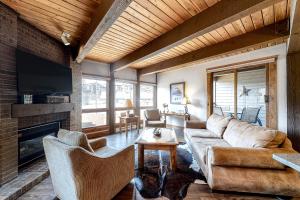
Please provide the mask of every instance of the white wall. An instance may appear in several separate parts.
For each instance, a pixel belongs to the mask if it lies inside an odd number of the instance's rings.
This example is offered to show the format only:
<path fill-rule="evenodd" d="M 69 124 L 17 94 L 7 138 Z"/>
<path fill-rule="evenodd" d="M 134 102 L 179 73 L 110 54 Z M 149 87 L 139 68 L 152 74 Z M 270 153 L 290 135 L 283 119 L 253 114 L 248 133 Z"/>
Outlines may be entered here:
<path fill-rule="evenodd" d="M 156 74 L 149 74 L 151 75 L 147 75 L 141 76 L 140 81 L 143 82 L 152 83 L 156 83 Z"/>
<path fill-rule="evenodd" d="M 110 75 L 110 65 L 105 63 L 98 62 L 89 60 L 84 60 L 81 64 L 82 68 L 82 72 L 83 74 L 96 75 L 107 77 L 111 76 Z"/>
<path fill-rule="evenodd" d="M 98 62 L 89 60 L 85 60 L 81 63 L 82 69 L 82 73 L 85 74 L 92 75 L 96 75 L 105 77 L 109 77 L 110 75 L 110 65 L 106 63 Z M 123 79 L 133 81 L 137 81 L 137 71 L 136 69 L 126 68 L 126 69 L 118 71 L 115 74 L 115 78 L 118 79 Z"/>
<path fill-rule="evenodd" d="M 115 78 L 118 79 L 123 79 L 133 81 L 137 81 L 137 70 L 135 69 L 129 68 L 125 68 L 127 69 L 120 70 L 115 72 Z"/>
<path fill-rule="evenodd" d="M 158 75 L 158 93 L 157 97 L 158 107 L 162 110 L 162 103 L 169 103 L 169 109 L 175 111 L 182 110 L 184 109 L 182 105 L 170 105 L 169 88 L 171 83 L 186 81 L 186 95 L 190 98 L 192 105 L 189 105 L 189 111 L 194 119 L 206 120 L 207 106 L 207 84 L 206 69 L 211 67 L 222 66 L 265 57 L 272 56 L 278 56 L 277 63 L 277 91 L 278 99 L 277 97 L 278 107 L 278 129 L 282 131 L 286 132 L 287 128 L 287 103 L 286 80 L 286 44 L 282 44 L 274 46 L 241 54 L 199 64 L 177 70 L 160 73 Z M 174 118 L 168 120 L 168 123 L 172 124 L 182 126 L 183 122 Z"/>

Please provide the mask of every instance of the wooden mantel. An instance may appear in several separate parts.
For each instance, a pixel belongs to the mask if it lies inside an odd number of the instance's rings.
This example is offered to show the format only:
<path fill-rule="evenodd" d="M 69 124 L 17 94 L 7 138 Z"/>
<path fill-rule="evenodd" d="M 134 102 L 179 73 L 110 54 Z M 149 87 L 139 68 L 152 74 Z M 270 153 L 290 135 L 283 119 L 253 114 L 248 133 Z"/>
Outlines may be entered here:
<path fill-rule="evenodd" d="M 41 115 L 56 113 L 67 112 L 74 110 L 74 104 L 72 103 L 61 103 L 59 104 L 12 104 L 12 117 L 14 118 L 25 117 Z"/>

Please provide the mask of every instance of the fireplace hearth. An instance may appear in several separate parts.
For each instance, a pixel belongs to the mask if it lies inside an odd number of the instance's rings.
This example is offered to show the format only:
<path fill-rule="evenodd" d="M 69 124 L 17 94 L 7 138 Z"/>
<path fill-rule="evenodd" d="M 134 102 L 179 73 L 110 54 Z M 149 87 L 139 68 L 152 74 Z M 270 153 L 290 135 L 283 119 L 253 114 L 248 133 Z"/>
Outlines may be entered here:
<path fill-rule="evenodd" d="M 26 128 L 20 129 L 18 131 L 18 145 L 19 153 L 18 162 L 18 166 L 21 167 L 43 156 L 44 156 L 44 152 L 42 140 L 44 136 L 51 135 L 56 136 L 59 130 L 60 126 L 60 122 L 50 122 L 52 123 L 43 124 Z"/>

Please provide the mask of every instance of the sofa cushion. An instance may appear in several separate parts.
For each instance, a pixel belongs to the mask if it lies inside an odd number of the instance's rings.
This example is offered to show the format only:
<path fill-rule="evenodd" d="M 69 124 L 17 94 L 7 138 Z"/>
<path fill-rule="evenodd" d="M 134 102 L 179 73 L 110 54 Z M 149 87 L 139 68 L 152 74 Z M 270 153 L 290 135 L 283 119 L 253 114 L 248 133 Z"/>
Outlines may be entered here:
<path fill-rule="evenodd" d="M 254 125 L 234 119 L 232 120 L 231 120 L 227 127 L 223 136 L 226 141 L 231 145 L 235 147 L 258 148 L 275 148 L 282 144 L 284 141 L 286 136 L 284 136 L 281 132 L 267 128 Z"/>
<path fill-rule="evenodd" d="M 85 134 L 81 132 L 65 130 L 66 129 L 60 129 L 57 136 L 60 141 L 68 145 L 73 146 L 79 146 L 87 150 L 87 151 L 94 152 L 88 141 L 88 140 Z"/>
<path fill-rule="evenodd" d="M 160 119 L 160 114 L 158 109 L 155 109 L 151 110 L 147 110 L 145 111 L 145 115 L 146 119 L 155 121 L 159 121 Z"/>
<path fill-rule="evenodd" d="M 187 138 L 191 140 L 195 137 L 206 138 L 219 138 L 219 136 L 212 132 L 206 129 L 197 129 L 188 128 L 184 129 L 185 134 Z"/>
<path fill-rule="evenodd" d="M 192 139 L 191 146 L 193 150 L 193 152 L 197 154 L 195 156 L 202 160 L 205 165 L 207 162 L 207 154 L 208 148 L 212 146 L 225 147 L 230 147 L 230 143 L 229 145 L 225 140 L 218 138 L 207 138 L 193 137 Z"/>
<path fill-rule="evenodd" d="M 215 114 L 212 114 L 208 119 L 206 124 L 206 128 L 217 135 L 221 138 L 223 135 L 224 131 L 226 128 L 231 118 L 232 117 L 226 117 Z"/>
<path fill-rule="evenodd" d="M 208 153 L 208 159 L 211 165 L 238 167 L 256 168 L 273 169 L 285 169 L 285 165 L 282 164 L 273 159 L 272 156 L 273 154 L 278 153 L 290 154 L 297 153 L 293 150 L 280 148 L 271 148 L 273 149 L 265 148 L 251 148 L 229 147 L 218 147 L 214 146 L 209 148 Z"/>

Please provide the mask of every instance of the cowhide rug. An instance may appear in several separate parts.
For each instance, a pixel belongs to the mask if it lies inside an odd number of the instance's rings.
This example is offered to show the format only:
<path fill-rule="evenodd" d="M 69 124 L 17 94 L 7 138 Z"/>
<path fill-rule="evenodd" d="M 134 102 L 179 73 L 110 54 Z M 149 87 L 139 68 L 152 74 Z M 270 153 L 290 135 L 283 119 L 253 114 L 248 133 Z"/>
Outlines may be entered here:
<path fill-rule="evenodd" d="M 171 171 L 169 167 L 169 152 L 165 151 L 151 150 L 145 150 L 144 169 L 138 169 L 136 165 L 135 178 L 134 181 L 137 190 L 143 198 L 155 198 L 159 197 L 164 196 L 171 200 L 183 199 L 185 197 L 187 189 L 190 183 L 193 183 L 196 179 L 205 180 L 205 178 L 202 173 L 195 161 L 193 160 L 192 155 L 186 144 L 182 144 L 177 146 L 177 167 L 176 172 Z M 136 157 L 136 163 L 137 165 L 137 155 Z"/>

